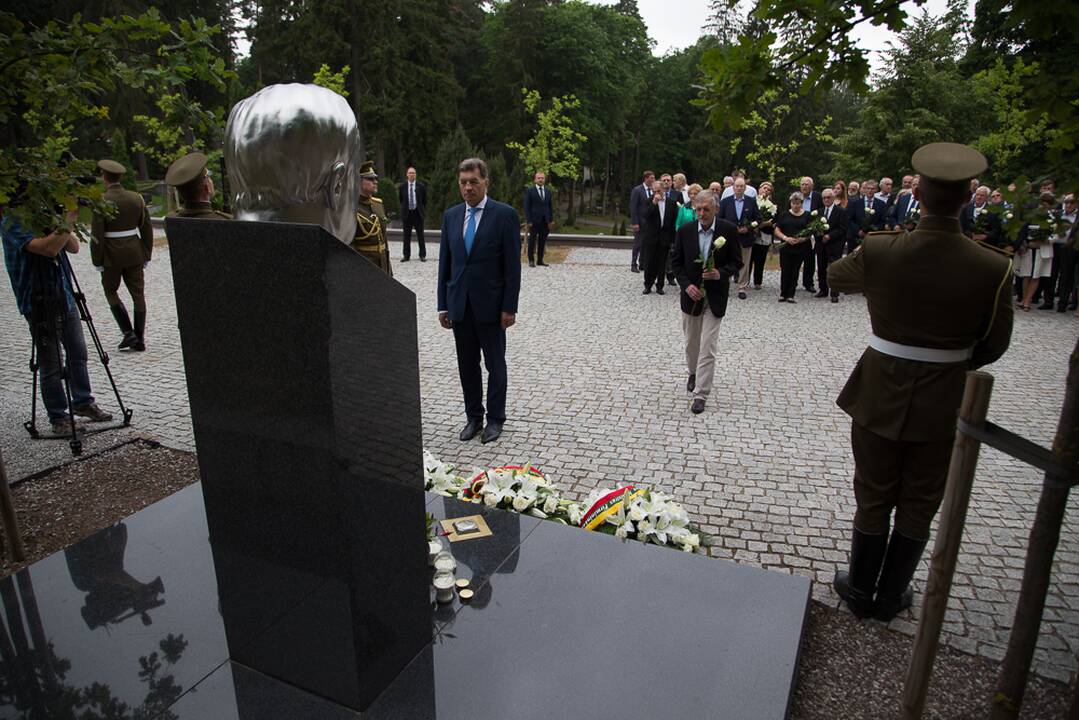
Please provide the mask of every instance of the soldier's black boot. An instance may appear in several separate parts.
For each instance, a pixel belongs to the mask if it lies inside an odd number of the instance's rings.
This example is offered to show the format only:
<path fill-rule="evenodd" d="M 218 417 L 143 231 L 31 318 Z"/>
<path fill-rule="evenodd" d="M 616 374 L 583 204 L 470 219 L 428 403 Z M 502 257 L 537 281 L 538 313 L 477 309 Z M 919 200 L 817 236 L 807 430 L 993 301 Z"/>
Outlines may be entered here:
<path fill-rule="evenodd" d="M 911 539 L 895 530 L 891 536 L 877 588 L 877 602 L 874 617 L 883 622 L 888 622 L 902 611 L 912 606 L 913 599 L 913 591 L 909 586 L 927 544 L 925 540 L 920 541 Z"/>
<path fill-rule="evenodd" d="M 837 571 L 834 578 L 833 586 L 837 593 L 846 603 L 854 615 L 860 618 L 867 618 L 874 614 L 874 593 L 887 545 L 887 534 L 875 535 L 866 534 L 854 528 L 852 538 L 849 571 Z"/>
<path fill-rule="evenodd" d="M 144 338 L 146 318 L 146 311 L 135 310 L 134 315 L 134 331 L 136 338 L 135 342 L 131 346 L 133 350 L 140 351 L 145 351 L 145 345 Z"/>
<path fill-rule="evenodd" d="M 123 338 L 117 348 L 124 349 L 132 346 L 137 339 L 132 326 L 131 321 L 125 306 L 121 303 L 110 308 L 119 328 L 123 334 Z"/>

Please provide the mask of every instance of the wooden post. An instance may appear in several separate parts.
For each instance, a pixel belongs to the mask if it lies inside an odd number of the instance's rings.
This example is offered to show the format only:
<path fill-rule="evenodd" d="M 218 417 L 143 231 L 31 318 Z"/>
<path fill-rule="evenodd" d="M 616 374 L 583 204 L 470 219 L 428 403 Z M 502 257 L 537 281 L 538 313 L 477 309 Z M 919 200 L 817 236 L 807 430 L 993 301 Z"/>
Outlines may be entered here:
<path fill-rule="evenodd" d="M 927 587 L 923 597 L 921 618 L 902 696 L 901 717 L 905 720 L 914 720 L 921 717 L 946 609 L 974 479 L 981 442 L 957 430 L 950 462 L 939 527 L 933 549 Z M 981 427 L 985 424 L 994 378 L 986 372 L 968 371 L 959 417 L 972 426 Z"/>
<path fill-rule="evenodd" d="M 1036 644 L 1051 576 L 1051 570 L 1063 520 L 1070 487 L 1047 484 L 1043 487 L 1029 541 L 1023 580 L 1007 651 L 1003 660 L 992 705 L 991 719 L 1008 720 L 1018 717 Z M 1052 450 L 1052 459 L 1063 467 L 1074 467 L 1079 461 L 1079 341 L 1070 358 L 1064 401 Z"/>
<path fill-rule="evenodd" d="M 1079 675 L 1077 675 L 1072 689 L 1072 693 L 1069 711 L 1067 717 L 1068 720 L 1079 720 Z"/>
<path fill-rule="evenodd" d="M 10 544 L 12 557 L 15 561 L 22 562 L 25 558 L 25 553 L 21 535 L 18 528 L 17 519 L 12 499 L 5 466 L 3 459 L 2 449 L 0 449 L 0 518 L 3 524 L 5 533 Z"/>

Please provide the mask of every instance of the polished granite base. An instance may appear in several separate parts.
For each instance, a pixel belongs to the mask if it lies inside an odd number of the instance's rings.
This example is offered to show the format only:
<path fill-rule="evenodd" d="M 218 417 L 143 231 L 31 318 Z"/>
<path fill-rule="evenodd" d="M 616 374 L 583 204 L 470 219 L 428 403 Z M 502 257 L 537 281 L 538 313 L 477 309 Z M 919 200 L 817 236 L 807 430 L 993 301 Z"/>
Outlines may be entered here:
<path fill-rule="evenodd" d="M 201 490 L 196 484 L 0 582 L 4 618 L 0 642 L 0 718 L 41 718 L 112 717 L 104 709 L 122 702 L 127 708 L 114 717 L 165 718 L 172 720 L 334 720 L 338 718 L 472 720 L 591 717 L 600 714 L 653 718 L 783 718 L 787 711 L 809 599 L 810 580 L 606 536 L 428 494 L 426 508 L 440 518 L 483 514 L 494 535 L 452 544 L 458 576 L 470 578 L 476 594 L 469 604 L 432 605 L 411 621 L 428 627 L 430 642 L 362 714 L 230 660 Z M 284 629 L 318 623 L 353 638 L 306 597 L 297 599 L 281 619 Z"/>

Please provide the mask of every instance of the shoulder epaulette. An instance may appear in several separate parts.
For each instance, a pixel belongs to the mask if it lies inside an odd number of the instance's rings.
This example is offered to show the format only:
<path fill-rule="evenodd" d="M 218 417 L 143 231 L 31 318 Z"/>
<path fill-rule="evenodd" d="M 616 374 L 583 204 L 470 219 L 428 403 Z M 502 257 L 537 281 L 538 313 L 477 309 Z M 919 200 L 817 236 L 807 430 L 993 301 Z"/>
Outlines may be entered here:
<path fill-rule="evenodd" d="M 867 237 L 876 237 L 888 235 L 893 235 L 897 236 L 906 232 L 905 230 L 883 230 L 879 231 L 871 231 L 866 234 Z"/>
<path fill-rule="evenodd" d="M 375 197 L 371 197 L 369 201 L 373 204 L 383 204 L 383 200 L 379 198 Z"/>
<path fill-rule="evenodd" d="M 1010 260 L 1014 255 L 1014 249 L 1010 246 L 1000 247 L 981 241 L 976 241 L 979 246 L 1004 256 Z"/>

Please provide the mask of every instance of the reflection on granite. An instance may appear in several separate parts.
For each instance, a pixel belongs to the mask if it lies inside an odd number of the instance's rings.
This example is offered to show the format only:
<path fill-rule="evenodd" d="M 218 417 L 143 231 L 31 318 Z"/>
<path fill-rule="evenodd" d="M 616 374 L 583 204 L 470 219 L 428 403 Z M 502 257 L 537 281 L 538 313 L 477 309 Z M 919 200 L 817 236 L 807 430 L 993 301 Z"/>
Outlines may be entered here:
<path fill-rule="evenodd" d="M 492 532 L 492 536 L 452 542 L 443 537 L 444 547 L 450 551 L 457 562 L 456 577 L 469 579 L 475 596 L 467 603 L 477 608 L 486 606 L 492 599 L 497 583 L 491 581 L 492 574 L 514 572 L 517 562 L 518 548 L 541 521 L 537 518 L 489 508 L 482 505 L 435 495 L 435 500 L 426 509 L 439 520 L 482 515 Z M 436 605 L 436 629 L 441 630 L 453 620 L 454 613 L 463 605 L 456 594 L 452 603 Z M 434 591 L 431 587 L 430 598 L 434 604 Z"/>
<path fill-rule="evenodd" d="M 227 662 L 184 695 L 169 709 L 173 720 L 356 720 L 361 714 L 305 692 L 238 664 Z"/>
<path fill-rule="evenodd" d="M 809 580 L 701 557 L 544 522 L 539 524 L 520 547 L 515 570 L 498 579 L 497 600 L 484 606 L 462 606 L 450 630 L 441 634 L 369 709 L 364 718 L 397 719 L 515 718 L 585 717 L 598 708 L 630 710 L 635 717 L 785 718 L 809 599 Z"/>
<path fill-rule="evenodd" d="M 316 225 L 168 218 L 167 227 L 192 419 L 231 659 L 354 708 L 364 708 L 429 641 L 431 617 L 422 512 L 424 506 L 415 295 Z"/>
<path fill-rule="evenodd" d="M 77 717 L 114 717 L 104 711 L 109 704 L 122 703 L 141 717 L 155 717 L 228 656 L 217 604 L 217 593 L 200 490 L 192 485 L 113 526 L 0 581 L 0 598 L 5 618 L 0 633 L 0 718 L 42 718 L 72 720 Z M 144 583 L 134 578 L 153 578 Z"/>

